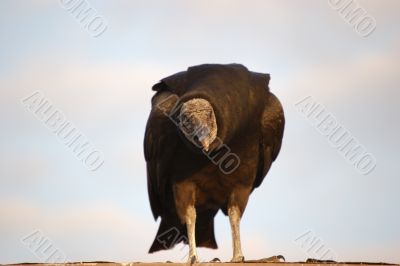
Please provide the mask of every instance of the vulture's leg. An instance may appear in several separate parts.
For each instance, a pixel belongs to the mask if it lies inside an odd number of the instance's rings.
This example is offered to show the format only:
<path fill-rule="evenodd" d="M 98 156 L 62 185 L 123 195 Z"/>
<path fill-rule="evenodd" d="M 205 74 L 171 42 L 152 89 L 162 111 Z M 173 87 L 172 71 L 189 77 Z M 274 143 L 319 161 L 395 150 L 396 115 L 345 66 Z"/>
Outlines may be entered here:
<path fill-rule="evenodd" d="M 188 263 L 192 264 L 199 261 L 198 260 L 196 249 L 195 231 L 196 215 L 196 211 L 194 206 L 190 205 L 187 209 L 185 217 L 186 227 L 187 227 L 187 231 L 189 246 L 189 254 Z"/>
<path fill-rule="evenodd" d="M 192 182 L 184 181 L 179 183 L 178 183 L 173 186 L 175 202 L 176 210 L 182 224 L 186 224 L 187 233 L 189 248 L 189 252 L 188 263 L 192 264 L 199 261 L 198 260 L 196 249 L 195 230 L 196 218 L 195 199 L 195 195 L 196 187 Z"/>
<path fill-rule="evenodd" d="M 239 208 L 236 206 L 231 206 L 228 208 L 228 212 L 231 228 L 232 237 L 233 257 L 231 261 L 232 262 L 242 262 L 244 261 L 244 257 L 242 253 L 241 247 L 240 234 L 240 224 L 241 214 Z"/>
<path fill-rule="evenodd" d="M 228 214 L 230 222 L 231 228 L 232 237 L 233 257 L 231 262 L 244 262 L 244 257 L 241 249 L 240 232 L 240 221 L 245 208 L 247 204 L 248 198 L 250 193 L 250 189 L 244 188 L 237 188 L 231 193 L 228 203 Z"/>

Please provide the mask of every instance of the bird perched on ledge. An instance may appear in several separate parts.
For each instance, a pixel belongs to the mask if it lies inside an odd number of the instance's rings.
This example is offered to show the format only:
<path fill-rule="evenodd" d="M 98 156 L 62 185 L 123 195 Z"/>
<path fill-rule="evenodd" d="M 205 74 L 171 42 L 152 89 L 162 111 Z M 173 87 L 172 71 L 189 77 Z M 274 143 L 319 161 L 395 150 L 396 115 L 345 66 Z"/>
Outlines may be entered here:
<path fill-rule="evenodd" d="M 162 217 L 157 234 L 149 252 L 153 252 L 172 248 L 176 244 L 182 242 L 189 244 L 189 263 L 198 262 L 196 247 L 217 248 L 214 232 L 214 217 L 219 210 L 229 217 L 231 227 L 233 246 L 233 255 L 232 262 L 241 262 L 245 260 L 241 250 L 240 233 L 240 221 L 246 207 L 251 192 L 260 185 L 280 151 L 283 136 L 285 119 L 282 106 L 276 96 L 269 91 L 269 75 L 249 71 L 245 66 L 238 64 L 221 65 L 217 64 L 206 64 L 193 67 L 163 79 L 151 88 L 156 92 L 152 99 L 152 107 L 146 128 L 144 142 L 144 152 L 147 165 L 147 179 L 149 199 L 154 218 Z"/>

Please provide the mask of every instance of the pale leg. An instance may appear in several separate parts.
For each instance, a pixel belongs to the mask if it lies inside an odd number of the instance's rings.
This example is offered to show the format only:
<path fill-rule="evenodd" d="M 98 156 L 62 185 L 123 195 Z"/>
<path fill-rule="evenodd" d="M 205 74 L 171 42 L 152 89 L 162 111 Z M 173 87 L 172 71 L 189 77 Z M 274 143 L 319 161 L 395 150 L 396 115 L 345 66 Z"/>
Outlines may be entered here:
<path fill-rule="evenodd" d="M 185 219 L 187 230 L 188 239 L 189 245 L 189 252 L 188 263 L 192 264 L 198 262 L 198 259 L 196 249 L 195 231 L 196 213 L 194 206 L 189 206 L 186 212 Z"/>
<path fill-rule="evenodd" d="M 231 206 L 228 208 L 228 212 L 231 228 L 232 237 L 233 257 L 231 261 L 232 262 L 242 262 L 244 261 L 244 257 L 241 250 L 240 231 L 240 223 L 241 215 L 240 210 L 238 206 Z"/>

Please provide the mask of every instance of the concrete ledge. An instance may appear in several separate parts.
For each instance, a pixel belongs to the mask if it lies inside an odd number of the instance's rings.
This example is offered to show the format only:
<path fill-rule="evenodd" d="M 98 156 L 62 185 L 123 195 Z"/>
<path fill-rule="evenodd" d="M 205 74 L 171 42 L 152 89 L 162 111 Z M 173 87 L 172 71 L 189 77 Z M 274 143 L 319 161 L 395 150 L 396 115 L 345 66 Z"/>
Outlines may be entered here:
<path fill-rule="evenodd" d="M 367 265 L 375 265 L 377 266 L 382 265 L 386 266 L 391 265 L 396 266 L 400 266 L 400 264 L 384 263 L 358 262 L 337 262 L 339 263 L 331 262 L 259 262 L 249 261 L 251 262 L 237 263 L 212 262 L 197 263 L 193 265 L 219 266 L 237 266 L 242 264 L 246 264 L 246 266 L 260 266 L 264 265 L 269 266 L 300 266 L 304 265 L 317 266 L 335 266 L 339 264 L 342 266 Z M 138 262 L 126 263 L 104 262 L 69 262 L 64 264 L 44 263 L 29 263 L 7 264 L 0 264 L 6 266 L 27 266 L 31 265 L 38 266 L 62 266 L 60 265 L 69 266 L 186 266 L 189 264 L 183 263 L 174 263 L 164 262 L 144 263 Z"/>

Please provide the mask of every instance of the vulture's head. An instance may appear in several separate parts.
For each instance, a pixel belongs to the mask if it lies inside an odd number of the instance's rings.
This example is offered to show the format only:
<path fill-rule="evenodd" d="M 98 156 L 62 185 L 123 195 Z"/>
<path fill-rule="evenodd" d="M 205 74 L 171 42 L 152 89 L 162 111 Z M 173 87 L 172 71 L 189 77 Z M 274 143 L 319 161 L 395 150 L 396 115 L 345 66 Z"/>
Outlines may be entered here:
<path fill-rule="evenodd" d="M 194 98 L 183 103 L 180 110 L 179 119 L 179 127 L 186 137 L 190 141 L 197 146 L 202 148 L 206 151 L 208 151 L 210 144 L 216 139 L 217 133 L 217 126 L 215 114 L 213 109 L 211 105 L 207 100 L 199 98 Z"/>

